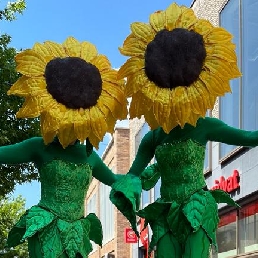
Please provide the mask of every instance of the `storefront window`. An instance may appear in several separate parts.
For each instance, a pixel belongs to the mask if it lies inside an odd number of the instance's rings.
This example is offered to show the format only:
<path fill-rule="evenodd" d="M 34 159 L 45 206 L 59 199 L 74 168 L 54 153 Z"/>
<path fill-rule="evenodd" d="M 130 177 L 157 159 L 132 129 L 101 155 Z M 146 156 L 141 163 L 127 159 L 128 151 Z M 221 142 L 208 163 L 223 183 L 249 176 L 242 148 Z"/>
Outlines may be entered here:
<path fill-rule="evenodd" d="M 239 219 L 239 245 L 240 253 L 247 253 L 253 251 L 258 250 L 258 201 L 256 202 L 248 205 L 244 207 L 240 210 Z"/>
<path fill-rule="evenodd" d="M 258 59 L 258 34 L 256 33 L 258 28 L 258 18 L 257 14 L 258 10 L 258 0 L 250 0 L 246 1 L 242 0 L 229 0 L 228 2 L 220 14 L 220 22 L 221 26 L 228 30 L 233 36 L 233 41 L 236 45 L 236 51 L 238 59 L 238 64 L 243 75 L 242 77 L 231 81 L 232 94 L 228 94 L 220 99 L 220 118 L 229 125 L 246 130 L 257 130 L 258 126 L 258 119 L 256 115 L 258 111 L 258 104 L 256 100 L 258 96 L 258 89 L 256 86 L 258 82 L 258 75 L 257 71 Z M 223 158 L 233 150 L 235 146 L 221 144 L 220 151 L 220 158 Z"/>
<path fill-rule="evenodd" d="M 217 231 L 217 235 L 218 253 L 213 249 L 212 258 L 223 258 L 230 257 L 236 255 L 250 253 L 258 250 L 258 199 L 256 201 L 242 207 L 238 212 L 235 210 L 231 212 L 221 216 L 219 224 Z"/>
<path fill-rule="evenodd" d="M 213 257 L 214 258 L 220 258 L 229 257 L 237 254 L 236 243 L 237 238 L 236 233 L 236 225 L 237 213 L 238 212 L 234 211 L 222 216 L 221 216 L 217 232 L 218 253 L 217 254 L 214 250 Z"/>
<path fill-rule="evenodd" d="M 232 90 L 232 94 L 227 94 L 220 99 L 220 119 L 231 126 L 239 128 L 240 124 L 239 117 L 240 106 L 239 105 L 240 83 L 240 79 L 231 80 L 230 85 Z M 236 46 L 236 51 L 238 58 L 238 65 L 240 65 L 240 27 L 239 29 L 240 20 L 239 9 L 240 11 L 239 2 L 240 1 L 230 0 L 226 5 L 220 14 L 220 25 L 228 31 L 233 35 L 233 41 Z M 223 158 L 235 148 L 235 146 L 223 144 L 220 144 L 220 158 Z"/>

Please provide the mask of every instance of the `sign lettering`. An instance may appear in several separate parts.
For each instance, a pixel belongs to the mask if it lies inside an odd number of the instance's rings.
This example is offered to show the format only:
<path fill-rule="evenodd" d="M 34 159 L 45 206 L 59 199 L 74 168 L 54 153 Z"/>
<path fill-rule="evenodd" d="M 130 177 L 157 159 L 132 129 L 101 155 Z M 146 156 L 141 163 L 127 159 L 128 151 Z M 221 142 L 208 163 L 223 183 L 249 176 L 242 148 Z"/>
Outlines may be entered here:
<path fill-rule="evenodd" d="M 212 190 L 216 189 L 220 189 L 225 191 L 226 192 L 230 193 L 234 191 L 239 188 L 240 188 L 239 182 L 240 178 L 238 170 L 235 169 L 233 172 L 233 174 L 227 178 L 226 178 L 223 176 L 221 176 L 219 180 L 215 180 L 215 185 L 211 188 Z"/>

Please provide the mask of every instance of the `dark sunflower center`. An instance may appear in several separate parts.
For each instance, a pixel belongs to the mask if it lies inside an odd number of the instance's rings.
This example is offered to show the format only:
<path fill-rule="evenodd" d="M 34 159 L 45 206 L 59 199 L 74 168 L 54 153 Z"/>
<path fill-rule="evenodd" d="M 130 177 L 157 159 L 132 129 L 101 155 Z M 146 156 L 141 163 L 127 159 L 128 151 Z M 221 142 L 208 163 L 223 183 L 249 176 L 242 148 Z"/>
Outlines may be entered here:
<path fill-rule="evenodd" d="M 101 93 L 102 87 L 102 81 L 100 73 L 98 69 L 93 65 L 80 58 L 76 57 L 67 57 L 65 58 L 56 58 L 50 61 L 46 66 L 45 73 L 45 77 L 48 91 L 53 97 L 58 102 L 64 104 L 68 108 L 75 109 L 84 108 L 88 108 L 95 105 Z"/>
<path fill-rule="evenodd" d="M 145 54 L 145 72 L 147 77 L 158 86 L 162 88 L 174 88 L 178 86 L 189 86 L 195 81 L 196 81 L 201 72 L 206 55 L 206 52 L 203 39 L 201 35 L 193 31 L 188 31 L 187 29 L 177 28 L 175 30 L 169 31 L 165 29 L 158 32 L 153 40 L 147 46 Z"/>

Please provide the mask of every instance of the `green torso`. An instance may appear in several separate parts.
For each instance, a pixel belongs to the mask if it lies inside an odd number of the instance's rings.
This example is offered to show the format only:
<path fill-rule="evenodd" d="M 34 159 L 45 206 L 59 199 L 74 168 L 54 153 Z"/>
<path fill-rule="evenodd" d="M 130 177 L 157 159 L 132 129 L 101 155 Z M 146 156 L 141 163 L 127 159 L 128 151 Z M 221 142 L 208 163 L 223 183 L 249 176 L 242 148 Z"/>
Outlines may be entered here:
<path fill-rule="evenodd" d="M 40 167 L 39 171 L 41 184 L 41 199 L 39 205 L 45 208 L 50 210 L 61 218 L 67 221 L 71 221 L 82 218 L 84 214 L 84 201 L 86 193 L 88 189 L 89 184 L 91 180 L 92 173 L 90 165 L 86 163 L 77 164 L 75 163 L 59 160 L 53 160 Z"/>
<path fill-rule="evenodd" d="M 180 202 L 186 199 L 192 194 L 205 186 L 205 180 L 203 174 L 203 166 L 205 151 L 205 147 L 197 143 L 190 139 L 184 141 L 164 144 L 160 145 L 156 148 L 155 155 L 161 176 L 161 196 L 165 201 L 169 201 L 176 200 Z"/>
<path fill-rule="evenodd" d="M 40 159 L 36 162 L 39 171 L 41 186 L 41 199 L 38 205 L 50 210 L 61 218 L 67 221 L 71 221 L 82 218 L 84 214 L 84 201 L 92 175 L 92 168 L 88 163 L 85 148 L 85 146 L 79 144 L 79 143 L 69 146 L 64 150 L 59 143 L 53 143 L 43 147 L 41 152 Z"/>

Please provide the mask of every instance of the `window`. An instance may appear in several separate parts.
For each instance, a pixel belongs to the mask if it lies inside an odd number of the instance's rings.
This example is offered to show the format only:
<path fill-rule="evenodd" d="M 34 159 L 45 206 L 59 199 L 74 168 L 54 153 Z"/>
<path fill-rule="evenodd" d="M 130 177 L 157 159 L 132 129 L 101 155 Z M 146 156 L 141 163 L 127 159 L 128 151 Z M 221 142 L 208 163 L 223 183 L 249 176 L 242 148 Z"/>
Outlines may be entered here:
<path fill-rule="evenodd" d="M 240 253 L 245 253 L 253 251 L 258 250 L 258 202 L 247 205 L 240 210 L 239 219 L 239 233 L 240 231 L 239 239 L 239 243 Z"/>
<path fill-rule="evenodd" d="M 96 210 L 97 205 L 96 194 L 94 194 L 88 202 L 87 205 L 87 209 L 86 207 L 87 214 L 92 213 L 96 214 L 97 212 L 97 208 Z M 93 252 L 97 250 L 97 244 L 96 246 L 95 242 L 91 241 L 93 251 L 92 249 L 92 253 Z"/>
<path fill-rule="evenodd" d="M 213 258 L 227 257 L 232 256 L 237 254 L 236 245 L 236 225 L 237 213 L 238 212 L 234 211 L 232 212 L 227 214 L 221 217 L 220 220 L 217 232 L 218 253 L 214 252 Z"/>
<path fill-rule="evenodd" d="M 102 224 L 103 232 L 103 244 L 105 244 L 109 241 L 114 237 L 114 207 L 109 199 L 110 187 L 101 183 L 100 186 L 100 220 Z"/>
<path fill-rule="evenodd" d="M 221 216 L 217 232 L 218 254 L 214 250 L 212 258 L 219 258 L 230 257 L 235 255 L 244 254 L 258 250 L 258 199 L 256 201 L 246 205 L 241 208 L 238 212 L 235 210 L 231 212 Z M 236 247 L 238 242 L 238 248 Z"/>
<path fill-rule="evenodd" d="M 246 1 L 242 0 L 229 0 L 228 2 L 220 14 L 220 20 L 221 26 L 228 30 L 233 36 L 233 41 L 236 45 L 236 51 L 238 59 L 238 64 L 243 75 L 242 78 L 235 79 L 230 82 L 231 84 L 232 94 L 228 94 L 220 99 L 220 119 L 232 126 L 246 130 L 254 130 L 258 128 L 258 120 L 257 116 L 258 106 L 256 99 L 258 96 L 258 90 L 257 86 L 258 80 L 257 66 L 258 62 L 258 34 L 256 33 L 258 28 L 258 18 L 257 14 L 258 10 L 258 4 L 257 0 L 250 0 Z M 223 144 L 220 144 L 220 159 L 226 156 L 236 147 Z"/>

